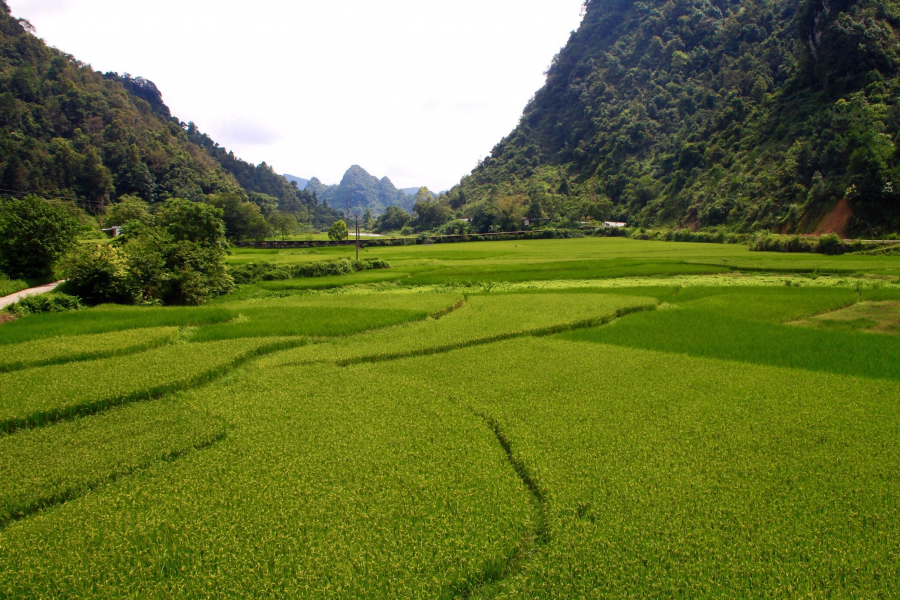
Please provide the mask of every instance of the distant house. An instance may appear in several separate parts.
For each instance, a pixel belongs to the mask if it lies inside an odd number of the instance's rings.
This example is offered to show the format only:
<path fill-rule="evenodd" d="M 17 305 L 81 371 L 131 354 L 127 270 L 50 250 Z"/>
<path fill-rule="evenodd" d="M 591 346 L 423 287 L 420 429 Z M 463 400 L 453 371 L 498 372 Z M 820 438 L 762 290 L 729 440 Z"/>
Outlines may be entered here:
<path fill-rule="evenodd" d="M 525 217 L 523 220 L 523 226 L 528 227 L 534 225 L 538 225 L 542 222 L 546 222 L 550 220 L 549 218 L 535 218 Z"/>
<path fill-rule="evenodd" d="M 113 238 L 117 237 L 120 235 L 122 227 L 120 226 L 114 226 L 114 227 L 102 229 L 102 232 Z"/>
<path fill-rule="evenodd" d="M 609 228 L 624 228 L 628 225 L 627 224 L 623 222 L 604 222 L 604 225 Z"/>

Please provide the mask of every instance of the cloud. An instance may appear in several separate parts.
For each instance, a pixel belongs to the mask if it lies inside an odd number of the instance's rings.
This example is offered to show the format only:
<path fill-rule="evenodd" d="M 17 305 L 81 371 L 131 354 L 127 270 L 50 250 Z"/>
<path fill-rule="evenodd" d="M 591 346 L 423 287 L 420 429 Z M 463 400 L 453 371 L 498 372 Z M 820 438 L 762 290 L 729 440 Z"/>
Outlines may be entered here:
<path fill-rule="evenodd" d="M 34 16 L 50 13 L 65 13 L 76 9 L 79 2 L 76 0 L 11 0 L 8 3 L 14 16 L 21 17 L 25 15 Z"/>
<path fill-rule="evenodd" d="M 215 122 L 211 130 L 214 134 L 214 138 L 225 146 L 242 145 L 265 145 L 272 144 L 283 138 L 283 133 L 251 119 L 236 116 L 231 118 Z"/>

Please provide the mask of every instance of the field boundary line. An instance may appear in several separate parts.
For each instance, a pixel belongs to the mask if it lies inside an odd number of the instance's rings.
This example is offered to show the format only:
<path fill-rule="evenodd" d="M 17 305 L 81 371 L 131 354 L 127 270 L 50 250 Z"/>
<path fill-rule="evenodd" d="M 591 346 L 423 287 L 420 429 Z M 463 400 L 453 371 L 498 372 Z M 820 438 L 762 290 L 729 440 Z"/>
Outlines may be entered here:
<path fill-rule="evenodd" d="M 0 365 L 0 374 L 16 372 L 27 369 L 61 365 L 65 364 L 116 357 L 133 355 L 177 343 L 182 334 L 178 332 L 171 336 L 143 344 L 115 350 L 105 350 L 94 352 L 85 352 L 78 354 L 74 354 L 70 356 L 31 362 L 25 361 L 17 363 L 9 363 L 5 365 Z"/>
<path fill-rule="evenodd" d="M 134 402 L 155 400 L 173 393 L 196 388 L 215 381 L 255 359 L 273 353 L 301 346 L 307 343 L 305 339 L 300 339 L 261 346 L 242 355 L 225 364 L 184 380 L 143 390 L 59 409 L 40 411 L 27 416 L 0 421 L 0 436 L 14 434 L 17 430 L 32 429 L 51 425 L 60 422 L 99 413 L 111 408 Z"/>
<path fill-rule="evenodd" d="M 207 449 L 224 440 L 227 436 L 227 427 L 223 426 L 222 430 L 214 435 L 208 436 L 193 444 L 177 450 L 173 450 L 150 460 L 115 471 L 105 476 L 83 484 L 40 499 L 26 506 L 9 510 L 6 514 L 0 515 L 0 530 L 14 523 L 85 496 L 104 486 L 113 484 L 120 480 L 148 469 L 158 464 L 172 463 L 190 454 Z"/>
<path fill-rule="evenodd" d="M 460 309 L 464 307 L 467 301 L 467 297 L 464 296 L 460 301 L 449 307 L 440 311 L 434 313 L 430 315 L 432 319 L 438 320 L 453 313 Z"/>
<path fill-rule="evenodd" d="M 282 366 L 303 366 L 315 364 L 331 363 L 343 367 L 347 367 L 359 364 L 387 362 L 407 358 L 428 356 L 445 353 L 457 350 L 491 344 L 523 337 L 543 337 L 575 330 L 606 325 L 618 319 L 633 313 L 656 310 L 656 305 L 649 304 L 619 309 L 614 313 L 606 316 L 530 330 L 499 334 L 427 348 L 423 348 L 400 352 L 365 356 L 334 360 L 318 360 L 288 364 Z"/>
<path fill-rule="evenodd" d="M 468 405 L 468 410 L 486 424 L 505 454 L 506 460 L 527 491 L 533 508 L 534 524 L 530 531 L 523 536 L 513 553 L 503 556 L 503 566 L 499 570 L 488 568 L 475 577 L 447 590 L 453 598 L 470 598 L 477 592 L 496 584 L 521 570 L 522 565 L 531 550 L 549 543 L 550 537 L 547 527 L 548 519 L 546 501 L 546 494 L 528 467 L 514 450 L 513 443 L 495 418 Z"/>

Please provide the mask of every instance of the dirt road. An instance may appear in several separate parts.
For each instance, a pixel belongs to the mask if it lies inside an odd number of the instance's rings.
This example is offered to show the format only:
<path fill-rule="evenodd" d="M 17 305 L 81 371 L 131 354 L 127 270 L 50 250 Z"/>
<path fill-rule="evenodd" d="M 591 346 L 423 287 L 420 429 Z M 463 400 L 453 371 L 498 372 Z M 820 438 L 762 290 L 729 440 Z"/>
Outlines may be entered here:
<path fill-rule="evenodd" d="M 25 297 L 46 293 L 52 291 L 64 281 L 59 281 L 57 282 L 24 290 L 8 296 L 0 298 L 0 309 L 10 305 Z"/>

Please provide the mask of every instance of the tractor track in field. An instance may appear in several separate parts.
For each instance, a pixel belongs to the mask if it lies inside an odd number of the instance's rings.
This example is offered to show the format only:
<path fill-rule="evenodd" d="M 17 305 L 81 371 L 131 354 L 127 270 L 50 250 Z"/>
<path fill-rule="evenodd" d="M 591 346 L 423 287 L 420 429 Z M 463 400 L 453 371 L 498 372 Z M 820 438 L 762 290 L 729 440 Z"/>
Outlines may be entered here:
<path fill-rule="evenodd" d="M 190 446 L 178 450 L 174 450 L 145 462 L 129 466 L 92 481 L 40 499 L 25 506 L 13 509 L 5 514 L 0 515 L 0 532 L 12 524 L 86 496 L 104 486 L 113 484 L 124 478 L 147 470 L 158 464 L 172 463 L 192 453 L 208 449 L 222 441 L 227 437 L 227 430 L 224 429 L 215 435 L 206 437 Z"/>
<path fill-rule="evenodd" d="M 492 587 L 521 571 L 524 563 L 535 549 L 546 544 L 551 540 L 547 526 L 546 494 L 522 459 L 514 451 L 513 444 L 496 419 L 470 406 L 468 410 L 486 424 L 505 454 L 507 461 L 528 492 L 533 509 L 534 525 L 523 537 L 513 553 L 503 557 L 505 564 L 501 570 L 486 569 L 477 576 L 452 589 L 450 594 L 454 598 L 470 598 L 481 592 L 490 591 Z"/>

